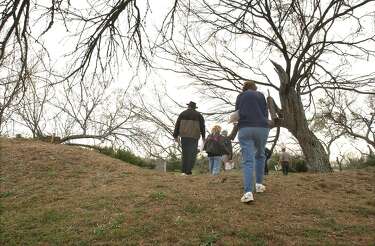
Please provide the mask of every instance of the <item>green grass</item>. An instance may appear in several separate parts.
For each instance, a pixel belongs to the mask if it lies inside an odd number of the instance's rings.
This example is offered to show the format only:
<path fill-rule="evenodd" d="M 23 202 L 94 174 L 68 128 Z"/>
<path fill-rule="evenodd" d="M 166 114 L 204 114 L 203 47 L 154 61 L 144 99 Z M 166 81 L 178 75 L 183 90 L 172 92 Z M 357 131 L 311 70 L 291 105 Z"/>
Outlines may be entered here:
<path fill-rule="evenodd" d="M 10 191 L 4 191 L 6 192 L 1 192 L 0 194 L 0 198 L 4 198 L 12 196 L 14 193 Z"/>
<path fill-rule="evenodd" d="M 210 246 L 212 245 L 220 239 L 220 234 L 216 232 L 213 232 L 209 233 L 205 233 L 200 235 L 199 237 L 201 242 L 200 243 L 201 246 Z"/>
<path fill-rule="evenodd" d="M 151 193 L 149 197 L 154 200 L 161 201 L 165 199 L 167 198 L 165 197 L 167 197 L 165 192 L 161 192 L 162 191 L 158 192 L 155 192 Z"/>
<path fill-rule="evenodd" d="M 318 240 L 325 237 L 327 233 L 328 232 L 324 229 L 318 228 L 307 228 L 303 230 L 303 236 L 307 239 Z"/>
<path fill-rule="evenodd" d="M 190 214 L 198 215 L 204 213 L 205 209 L 203 206 L 192 203 L 190 203 L 186 205 L 183 210 L 187 213 Z"/>
<path fill-rule="evenodd" d="M 368 207 L 356 206 L 352 208 L 352 211 L 356 214 L 357 214 L 361 216 L 368 217 L 373 217 L 374 219 L 375 215 L 375 208 L 371 207 L 370 208 Z"/>
<path fill-rule="evenodd" d="M 241 238 L 243 242 L 248 243 L 251 245 L 258 246 L 262 246 L 267 245 L 266 241 L 264 239 L 264 235 L 255 233 L 251 233 L 245 230 L 241 230 L 235 234 Z"/>

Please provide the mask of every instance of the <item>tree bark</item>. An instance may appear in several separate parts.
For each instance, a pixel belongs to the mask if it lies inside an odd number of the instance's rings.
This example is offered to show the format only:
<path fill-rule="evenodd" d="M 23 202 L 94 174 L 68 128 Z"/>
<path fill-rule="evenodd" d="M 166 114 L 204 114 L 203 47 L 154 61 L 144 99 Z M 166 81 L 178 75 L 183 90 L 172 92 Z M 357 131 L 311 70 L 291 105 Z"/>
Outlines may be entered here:
<path fill-rule="evenodd" d="M 329 158 L 322 144 L 312 131 L 309 129 L 301 99 L 293 88 L 289 88 L 289 89 L 286 93 L 281 91 L 280 92 L 280 97 L 284 118 L 282 122 L 282 126 L 289 130 L 299 143 L 299 144 L 306 159 L 307 166 L 309 171 L 316 172 L 331 172 L 332 170 L 329 162 Z"/>
<path fill-rule="evenodd" d="M 305 157 L 308 170 L 314 172 L 331 172 L 332 168 L 329 161 L 329 157 L 322 144 L 312 131 L 309 128 L 301 98 L 301 97 L 297 92 L 295 85 L 291 85 L 290 77 L 283 68 L 283 67 L 271 60 L 280 79 L 280 88 L 279 93 L 281 104 L 281 109 L 283 117 L 281 121 L 281 127 L 287 128 L 297 140 Z"/>

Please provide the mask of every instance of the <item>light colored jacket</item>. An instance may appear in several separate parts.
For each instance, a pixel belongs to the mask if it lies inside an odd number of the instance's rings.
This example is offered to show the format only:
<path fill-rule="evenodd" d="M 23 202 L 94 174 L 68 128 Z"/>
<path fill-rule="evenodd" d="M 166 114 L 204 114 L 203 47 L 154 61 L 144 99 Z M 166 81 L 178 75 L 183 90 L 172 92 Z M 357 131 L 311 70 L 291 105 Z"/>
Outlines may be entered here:
<path fill-rule="evenodd" d="M 279 160 L 281 162 L 289 162 L 290 159 L 290 155 L 286 152 L 281 152 Z"/>

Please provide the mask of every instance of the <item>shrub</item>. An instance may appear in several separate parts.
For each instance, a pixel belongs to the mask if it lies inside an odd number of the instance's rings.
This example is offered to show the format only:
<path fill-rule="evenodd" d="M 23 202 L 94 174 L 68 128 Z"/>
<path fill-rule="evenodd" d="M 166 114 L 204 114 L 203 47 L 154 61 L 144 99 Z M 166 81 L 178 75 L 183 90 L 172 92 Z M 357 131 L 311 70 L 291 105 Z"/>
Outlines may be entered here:
<path fill-rule="evenodd" d="M 169 172 L 173 172 L 180 171 L 181 169 L 181 159 L 179 158 L 174 154 L 173 154 L 168 158 L 167 159 L 167 171 Z"/>
<path fill-rule="evenodd" d="M 345 168 L 350 169 L 356 169 L 365 168 L 371 166 L 375 166 L 375 155 L 373 154 L 372 154 L 364 156 L 363 154 L 361 157 L 350 157 L 348 158 L 348 162 L 346 163 Z"/>
<path fill-rule="evenodd" d="M 208 173 L 209 172 L 208 163 L 208 159 L 207 157 L 202 155 L 198 155 L 196 161 L 195 165 L 193 170 L 197 173 L 200 174 Z"/>
<path fill-rule="evenodd" d="M 119 159 L 125 162 L 142 167 L 152 169 L 156 166 L 155 165 L 141 157 L 137 156 L 128 150 L 120 149 L 116 150 L 112 147 L 104 147 L 99 150 L 100 152 L 113 158 Z"/>
<path fill-rule="evenodd" d="M 289 171 L 292 172 L 307 172 L 308 170 L 306 163 L 306 161 L 300 156 L 296 155 L 290 157 L 289 167 Z M 268 166 L 269 170 L 275 170 L 275 166 L 278 165 L 279 159 L 280 157 L 279 153 L 274 153 L 268 161 Z"/>
<path fill-rule="evenodd" d="M 374 168 L 375 164 L 375 154 L 371 154 L 367 156 L 366 159 L 365 163 L 363 164 L 366 166 L 373 166 Z"/>
<path fill-rule="evenodd" d="M 270 170 L 274 171 L 275 170 L 275 166 L 277 166 L 278 165 L 279 155 L 278 153 L 274 153 L 276 154 L 272 154 L 271 158 L 269 159 L 267 163 L 268 167 L 269 170 L 272 171 Z"/>
<path fill-rule="evenodd" d="M 291 165 L 290 163 L 291 168 L 290 168 L 293 173 L 293 171 L 296 172 L 307 172 L 308 170 L 305 160 L 304 160 L 300 158 L 296 159 L 292 159 L 291 161 Z"/>
<path fill-rule="evenodd" d="M 101 153 L 111 157 L 115 158 L 115 150 L 111 147 L 102 147 L 104 148 L 100 148 L 99 151 Z"/>

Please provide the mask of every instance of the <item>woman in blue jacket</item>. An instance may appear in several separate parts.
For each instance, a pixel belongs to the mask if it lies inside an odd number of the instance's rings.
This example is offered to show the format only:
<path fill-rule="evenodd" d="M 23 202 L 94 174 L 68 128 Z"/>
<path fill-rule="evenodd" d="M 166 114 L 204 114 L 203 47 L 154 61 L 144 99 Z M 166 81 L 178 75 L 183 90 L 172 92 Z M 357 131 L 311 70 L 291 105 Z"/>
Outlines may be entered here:
<path fill-rule="evenodd" d="M 241 147 L 244 182 L 244 194 L 241 199 L 241 202 L 250 202 L 254 200 L 253 193 L 253 180 L 254 164 L 255 166 L 256 185 L 255 186 L 256 192 L 264 192 L 266 187 L 262 184 L 263 182 L 265 157 L 265 145 L 266 145 L 269 132 L 268 121 L 268 115 L 266 99 L 262 93 L 257 91 L 256 85 L 254 81 L 246 81 L 243 86 L 243 92 L 239 94 L 236 100 L 236 108 L 239 112 L 238 131 L 238 139 Z"/>

